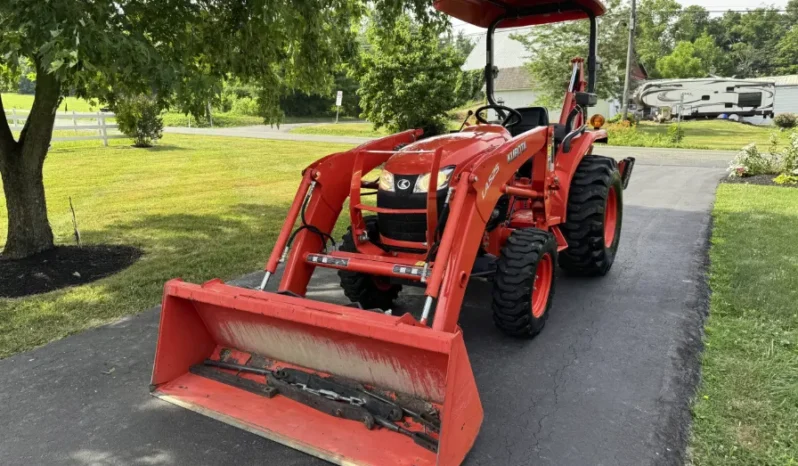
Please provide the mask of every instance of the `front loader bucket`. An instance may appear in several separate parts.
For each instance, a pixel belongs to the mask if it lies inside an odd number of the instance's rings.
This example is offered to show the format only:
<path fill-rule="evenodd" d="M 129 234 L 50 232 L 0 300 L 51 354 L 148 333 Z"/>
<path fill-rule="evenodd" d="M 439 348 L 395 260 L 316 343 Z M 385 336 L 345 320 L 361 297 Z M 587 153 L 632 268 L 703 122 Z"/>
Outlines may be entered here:
<path fill-rule="evenodd" d="M 176 280 L 166 283 L 152 381 L 154 396 L 334 463 L 349 465 L 460 465 L 474 442 L 484 416 L 461 333 L 441 333 L 416 323 L 408 314 L 401 318 L 280 294 L 233 287 L 216 280 L 200 286 Z M 338 384 L 328 391 L 311 388 L 317 382 Z M 378 414 L 379 409 L 389 409 L 390 414 Z M 351 397 L 341 397 L 345 389 Z"/>

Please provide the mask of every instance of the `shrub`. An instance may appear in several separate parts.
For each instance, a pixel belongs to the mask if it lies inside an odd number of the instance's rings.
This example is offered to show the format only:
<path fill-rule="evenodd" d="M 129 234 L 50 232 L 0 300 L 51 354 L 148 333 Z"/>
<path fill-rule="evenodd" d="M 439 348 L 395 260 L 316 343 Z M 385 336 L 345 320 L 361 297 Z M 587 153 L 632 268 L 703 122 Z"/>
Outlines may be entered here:
<path fill-rule="evenodd" d="M 614 124 L 618 124 L 622 122 L 623 114 L 619 113 L 608 119 L 608 123 Z M 638 124 L 638 120 L 635 114 L 631 113 L 627 113 L 627 120 L 630 126 L 634 126 Z"/>
<path fill-rule="evenodd" d="M 140 95 L 132 97 L 125 97 L 118 100 L 115 105 L 116 120 L 120 131 L 127 136 L 133 139 L 135 147 L 151 147 L 156 141 L 162 137 L 163 127 L 163 121 L 160 115 L 160 108 L 155 99 L 145 95 Z"/>
<path fill-rule="evenodd" d="M 782 165 L 780 156 L 772 151 L 766 154 L 761 152 L 756 145 L 752 143 L 742 149 L 731 163 L 728 169 L 730 178 L 735 178 L 765 174 L 777 174 L 781 169 Z"/>
<path fill-rule="evenodd" d="M 787 184 L 791 185 L 798 184 L 798 173 L 794 174 L 790 174 L 782 173 L 773 180 L 776 184 L 783 185 Z"/>
<path fill-rule="evenodd" d="M 258 104 L 256 100 L 250 97 L 243 97 L 235 100 L 232 104 L 231 113 L 235 114 L 253 116 L 258 116 L 259 112 L 259 108 Z"/>
<path fill-rule="evenodd" d="M 680 143 L 684 138 L 684 130 L 681 126 L 677 124 L 675 125 L 671 124 L 668 128 L 667 132 L 668 140 L 673 143 L 676 144 Z"/>
<path fill-rule="evenodd" d="M 794 131 L 790 136 L 790 141 L 782 155 L 782 173 L 792 174 L 798 171 L 798 131 Z"/>
<path fill-rule="evenodd" d="M 794 113 L 782 113 L 775 116 L 773 120 L 776 126 L 782 129 L 790 129 L 795 128 L 798 124 L 798 116 Z"/>

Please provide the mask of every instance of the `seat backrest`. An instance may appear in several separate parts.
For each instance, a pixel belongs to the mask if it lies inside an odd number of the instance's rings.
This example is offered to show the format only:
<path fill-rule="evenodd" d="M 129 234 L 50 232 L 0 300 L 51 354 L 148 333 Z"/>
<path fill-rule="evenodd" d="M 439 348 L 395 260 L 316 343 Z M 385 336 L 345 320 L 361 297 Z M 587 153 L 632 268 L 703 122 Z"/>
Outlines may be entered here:
<path fill-rule="evenodd" d="M 508 129 L 513 136 L 516 136 L 522 133 L 538 127 L 549 125 L 549 118 L 547 109 L 544 107 L 527 107 L 515 109 L 523 116 L 522 121 L 518 124 L 509 128 Z"/>

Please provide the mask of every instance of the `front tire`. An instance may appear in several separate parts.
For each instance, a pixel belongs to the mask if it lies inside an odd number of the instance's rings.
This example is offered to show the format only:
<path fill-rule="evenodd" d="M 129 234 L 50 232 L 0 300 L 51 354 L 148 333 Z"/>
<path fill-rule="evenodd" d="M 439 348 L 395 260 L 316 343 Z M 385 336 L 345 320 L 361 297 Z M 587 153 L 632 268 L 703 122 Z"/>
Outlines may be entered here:
<path fill-rule="evenodd" d="M 560 227 L 569 247 L 560 253 L 560 266 L 570 274 L 581 276 L 603 276 L 609 271 L 614 262 L 620 238 L 623 214 L 623 185 L 617 162 L 611 158 L 589 154 L 583 158 L 574 175 L 570 189 L 567 211 L 567 221 Z"/>
<path fill-rule="evenodd" d="M 555 289 L 555 271 L 557 263 L 557 244 L 553 235 L 540 229 L 528 228 L 513 231 L 502 250 L 497 263 L 497 270 L 494 281 L 492 295 L 492 307 L 495 324 L 500 331 L 513 337 L 532 338 L 542 330 L 548 317 Z"/>
<path fill-rule="evenodd" d="M 345 295 L 353 302 L 357 302 L 365 309 L 378 309 L 387 310 L 392 308 L 394 302 L 402 288 L 402 285 L 391 284 L 389 278 L 362 273 L 340 270 L 338 272 L 340 283 Z M 358 253 L 350 226 L 342 239 L 340 251 Z M 374 241 L 379 237 L 377 229 L 377 217 L 366 217 L 364 219 L 370 240 Z"/>

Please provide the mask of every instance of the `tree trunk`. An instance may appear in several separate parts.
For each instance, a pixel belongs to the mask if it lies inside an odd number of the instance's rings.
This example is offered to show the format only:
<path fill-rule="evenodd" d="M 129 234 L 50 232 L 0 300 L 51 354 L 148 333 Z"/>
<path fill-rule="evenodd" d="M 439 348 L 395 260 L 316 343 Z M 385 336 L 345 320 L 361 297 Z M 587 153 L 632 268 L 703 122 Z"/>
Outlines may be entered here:
<path fill-rule="evenodd" d="M 8 217 L 8 235 L 3 255 L 10 258 L 22 258 L 53 247 L 53 236 L 48 219 L 41 167 L 26 167 L 21 156 L 11 154 L 2 173 L 3 185 L 7 205 Z"/>
<path fill-rule="evenodd" d="M 55 119 L 55 115 L 60 99 L 60 84 L 56 77 L 37 66 L 37 81 L 34 102 L 18 141 L 14 140 L 4 114 L 0 122 L 0 174 L 2 178 L 8 214 L 8 233 L 2 256 L 13 259 L 23 258 L 53 247 L 53 235 L 48 219 L 42 172 L 43 164 L 49 148 Z M 0 98 L 0 113 L 4 109 Z"/>

